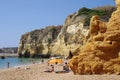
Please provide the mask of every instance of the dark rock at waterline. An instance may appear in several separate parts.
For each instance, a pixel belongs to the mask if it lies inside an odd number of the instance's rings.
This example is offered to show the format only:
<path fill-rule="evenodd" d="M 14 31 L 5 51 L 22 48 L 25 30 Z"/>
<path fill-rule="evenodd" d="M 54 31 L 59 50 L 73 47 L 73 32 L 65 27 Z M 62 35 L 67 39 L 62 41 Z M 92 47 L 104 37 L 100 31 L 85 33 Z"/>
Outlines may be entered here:
<path fill-rule="evenodd" d="M 22 54 L 21 52 L 19 55 L 19 58 L 24 58 L 22 57 L 27 58 L 31 58 L 29 57 L 34 58 L 50 58 L 51 55 L 49 54 L 34 54 L 30 55 L 30 53 Z"/>
<path fill-rule="evenodd" d="M 3 56 L 1 56 L 0 59 L 5 59 L 5 57 Z"/>

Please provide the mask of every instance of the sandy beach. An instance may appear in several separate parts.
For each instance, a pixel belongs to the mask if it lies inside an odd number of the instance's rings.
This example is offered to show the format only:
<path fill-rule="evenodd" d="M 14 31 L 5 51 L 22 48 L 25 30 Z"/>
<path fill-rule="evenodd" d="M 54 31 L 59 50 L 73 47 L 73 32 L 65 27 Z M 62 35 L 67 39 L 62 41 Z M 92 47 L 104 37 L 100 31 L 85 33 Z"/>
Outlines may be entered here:
<path fill-rule="evenodd" d="M 107 74 L 101 75 L 74 75 L 71 70 L 69 73 L 57 73 L 53 72 L 49 73 L 50 72 L 43 72 L 45 71 L 47 67 L 47 63 L 42 63 L 40 64 L 34 64 L 27 66 L 23 66 L 19 68 L 21 69 L 15 68 L 13 68 L 0 70 L 0 80 L 120 80 L 120 76 L 118 75 L 105 75 Z M 55 65 L 55 71 L 59 71 L 57 70 L 61 71 L 62 70 L 62 66 L 60 65 Z M 29 69 L 26 69 L 27 68 Z"/>

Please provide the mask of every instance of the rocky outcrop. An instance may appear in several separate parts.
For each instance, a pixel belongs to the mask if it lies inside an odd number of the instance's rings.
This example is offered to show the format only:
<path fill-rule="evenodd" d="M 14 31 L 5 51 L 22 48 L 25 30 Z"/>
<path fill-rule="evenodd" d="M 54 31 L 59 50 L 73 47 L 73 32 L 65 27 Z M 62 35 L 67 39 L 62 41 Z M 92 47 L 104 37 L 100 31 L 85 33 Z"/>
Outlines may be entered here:
<path fill-rule="evenodd" d="M 87 40 L 86 37 L 88 37 L 89 30 L 84 26 L 83 27 L 86 16 L 77 16 L 78 13 L 74 13 L 74 14 L 68 16 L 62 29 L 57 38 L 57 40 L 54 44 L 53 42 L 53 46 L 51 48 L 53 53 L 57 54 L 58 55 L 69 56 L 69 54 L 70 50 L 73 54 L 73 55 L 77 55 L 77 53 L 74 54 L 75 51 L 80 49 L 78 48 L 82 46 L 80 45 L 83 45 L 86 41 Z"/>
<path fill-rule="evenodd" d="M 82 47 L 85 43 L 86 44 L 87 41 L 89 37 L 89 26 L 88 27 L 89 22 L 89 18 L 93 15 L 97 14 L 101 17 L 99 18 L 105 21 L 109 21 L 107 20 L 109 19 L 111 14 L 115 9 L 114 7 L 106 7 L 108 8 L 102 7 L 93 9 L 89 9 L 84 7 L 82 8 L 75 13 L 70 15 L 66 18 L 65 23 L 62 29 L 57 38 L 57 40 L 54 44 L 53 42 L 53 46 L 51 48 L 52 53 L 55 53 L 61 55 L 68 56 L 70 55 L 70 51 L 74 57 L 76 54 L 77 56 L 80 51 L 81 45 Z M 107 25 L 106 24 L 105 22 L 99 21 L 100 30 L 101 34 L 99 36 L 101 35 L 100 39 L 102 39 L 102 32 L 103 34 L 106 30 L 106 26 L 105 28 L 103 27 Z M 97 21 L 95 24 L 96 29 L 97 28 L 96 26 L 98 25 Z M 93 32 L 90 32 L 90 34 L 91 34 L 95 31 L 93 30 L 92 30 Z M 98 31 L 95 33 L 94 34 L 98 33 Z M 89 40 L 90 42 L 90 39 Z"/>
<path fill-rule="evenodd" d="M 115 8 L 112 7 L 104 10 L 94 9 L 89 9 L 84 7 L 79 10 L 79 11 L 74 13 L 70 15 L 66 18 L 65 23 L 63 26 L 57 27 L 52 26 L 39 30 L 35 30 L 31 32 L 25 33 L 27 34 L 22 35 L 19 46 L 18 53 L 21 56 L 29 57 L 32 56 L 34 57 L 35 55 L 39 56 L 48 55 L 60 55 L 68 57 L 69 55 L 69 57 L 74 55 L 78 55 L 78 54 L 80 51 L 81 46 L 82 46 L 87 43 L 88 38 L 90 42 L 91 39 L 89 39 L 89 25 L 88 27 L 90 17 L 95 14 L 96 14 L 100 15 L 100 19 L 105 20 L 103 21 L 108 21 L 108 17 L 105 16 L 111 15 L 112 11 L 114 11 Z M 100 27 L 101 31 L 100 35 L 101 35 L 100 39 L 104 38 L 102 36 L 102 35 L 106 30 L 106 28 L 102 28 L 107 24 L 103 22 L 99 22 L 102 23 L 98 26 L 101 26 L 102 24 L 103 27 Z M 94 30 L 93 32 L 90 32 L 90 34 L 94 34 Z M 96 32 L 95 35 L 98 33 L 98 29 L 97 32 L 95 31 Z M 93 39 L 98 39 L 97 37 Z M 97 22 L 96 27 L 98 24 Z M 102 9 L 105 7 L 101 8 Z M 108 12 L 110 13 L 107 13 Z"/>
<path fill-rule="evenodd" d="M 99 17 L 96 15 L 91 18 L 90 25 L 90 37 L 86 44 L 82 47 L 80 51 L 78 56 L 74 56 L 70 61 L 69 64 L 71 68 L 75 75 L 76 74 L 120 74 L 120 18 L 119 12 L 120 14 L 120 0 L 115 0 L 117 5 L 117 10 L 114 12 L 113 13 L 111 17 L 107 23 L 102 21 L 100 21 Z"/>
<path fill-rule="evenodd" d="M 29 57 L 42 56 L 44 55 L 42 54 L 46 55 L 49 54 L 49 47 L 51 43 L 55 41 L 57 37 L 59 32 L 60 32 L 62 26 L 56 26 L 58 27 L 54 26 L 50 26 L 48 27 L 44 28 L 46 29 L 35 30 L 31 32 L 25 33 L 27 34 L 22 35 L 19 45 L 18 52 L 19 56 Z"/>

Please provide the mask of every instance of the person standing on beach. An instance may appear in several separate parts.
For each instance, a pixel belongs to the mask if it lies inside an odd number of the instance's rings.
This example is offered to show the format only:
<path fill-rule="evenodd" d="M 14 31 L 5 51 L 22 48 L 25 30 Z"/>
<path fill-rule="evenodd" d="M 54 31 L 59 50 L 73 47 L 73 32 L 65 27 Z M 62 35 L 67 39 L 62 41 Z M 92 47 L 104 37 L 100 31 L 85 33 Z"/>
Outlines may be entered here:
<path fill-rule="evenodd" d="M 7 68 L 9 68 L 10 63 L 8 61 L 7 64 Z"/>

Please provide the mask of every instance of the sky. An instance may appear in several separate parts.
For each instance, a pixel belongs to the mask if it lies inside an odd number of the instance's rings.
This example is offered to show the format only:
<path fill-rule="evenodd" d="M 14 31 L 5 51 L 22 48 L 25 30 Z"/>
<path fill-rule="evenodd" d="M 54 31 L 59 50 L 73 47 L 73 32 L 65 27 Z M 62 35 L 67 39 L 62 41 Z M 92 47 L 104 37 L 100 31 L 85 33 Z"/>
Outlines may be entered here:
<path fill-rule="evenodd" d="M 40 29 L 46 27 L 46 26 L 55 25 L 63 25 L 65 20 L 67 16 L 77 11 L 81 8 L 84 7 L 91 8 L 103 6 L 108 5 L 115 5 L 114 1 L 112 0 L 0 0 L 0 48 L 7 47 L 18 47 L 20 41 L 21 35 L 36 29 Z"/>

